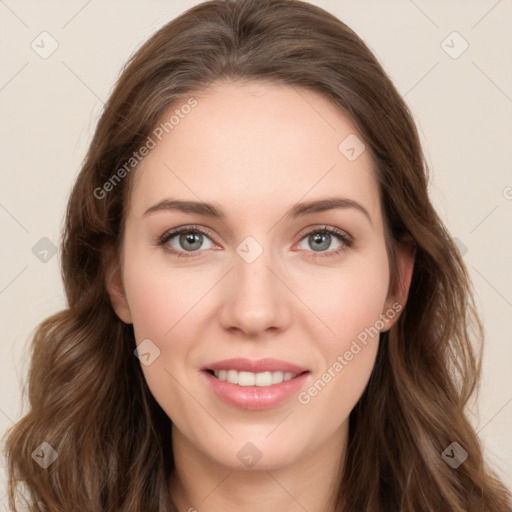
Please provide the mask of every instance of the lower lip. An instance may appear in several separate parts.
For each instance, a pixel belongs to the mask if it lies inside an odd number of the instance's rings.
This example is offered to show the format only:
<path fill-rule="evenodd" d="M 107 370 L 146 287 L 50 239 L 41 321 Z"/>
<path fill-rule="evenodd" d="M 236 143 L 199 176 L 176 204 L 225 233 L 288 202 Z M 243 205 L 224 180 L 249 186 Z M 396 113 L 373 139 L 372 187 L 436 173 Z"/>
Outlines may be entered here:
<path fill-rule="evenodd" d="M 230 405 L 239 408 L 250 410 L 265 410 L 276 406 L 300 390 L 308 376 L 309 372 L 301 374 L 296 377 L 278 384 L 267 386 L 241 386 L 224 381 L 219 379 L 207 371 L 202 371 L 207 379 L 209 384 L 214 392 L 221 400 Z"/>

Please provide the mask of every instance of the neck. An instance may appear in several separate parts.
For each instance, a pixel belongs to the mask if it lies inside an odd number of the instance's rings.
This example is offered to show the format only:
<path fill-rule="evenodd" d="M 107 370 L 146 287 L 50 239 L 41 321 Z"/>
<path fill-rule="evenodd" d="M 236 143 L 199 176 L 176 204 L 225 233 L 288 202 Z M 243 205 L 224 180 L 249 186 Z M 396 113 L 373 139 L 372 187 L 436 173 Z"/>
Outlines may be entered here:
<path fill-rule="evenodd" d="M 257 512 L 264 510 L 286 510 L 292 512 L 342 512 L 336 505 L 338 490 L 341 480 L 348 436 L 348 420 L 329 438 L 313 452 L 306 449 L 297 459 L 286 465 L 264 470 L 234 468 L 219 463 L 200 450 L 173 425 L 172 436 L 175 469 L 170 486 L 171 496 L 179 511 L 190 512 L 207 510 L 211 512 L 228 512 L 232 511 Z"/>

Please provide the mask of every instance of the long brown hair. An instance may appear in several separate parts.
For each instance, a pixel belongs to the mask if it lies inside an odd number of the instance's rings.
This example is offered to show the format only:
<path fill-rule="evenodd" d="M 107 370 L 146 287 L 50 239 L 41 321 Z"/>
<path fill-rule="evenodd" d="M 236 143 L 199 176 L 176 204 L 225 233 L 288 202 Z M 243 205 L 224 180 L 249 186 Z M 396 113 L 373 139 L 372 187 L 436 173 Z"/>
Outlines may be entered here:
<path fill-rule="evenodd" d="M 174 466 L 171 444 L 171 421 L 152 397 L 135 354 L 133 326 L 124 324 L 113 311 L 105 286 L 107 259 L 117 257 L 122 235 L 130 184 L 137 167 L 127 169 L 121 180 L 112 178 L 144 143 L 170 105 L 177 104 L 220 80 L 263 80 L 312 90 L 331 100 L 357 126 L 371 155 L 380 188 L 392 274 L 392 283 L 396 283 L 395 244 L 407 235 L 416 246 L 415 265 L 407 303 L 397 323 L 388 332 L 382 333 L 375 367 L 365 392 L 350 415 L 349 445 L 338 497 L 346 512 L 419 511 L 454 512 L 505 512 L 510 506 L 510 494 L 484 462 L 480 442 L 465 415 L 465 408 L 478 383 L 483 328 L 476 312 L 468 274 L 452 240 L 432 206 L 427 193 L 428 171 L 411 113 L 379 63 L 361 39 L 340 20 L 320 8 L 298 0 L 214 0 L 197 5 L 163 27 L 145 43 L 127 63 L 98 122 L 95 134 L 69 199 L 62 243 L 62 273 L 68 308 L 41 322 L 33 337 L 28 389 L 30 411 L 9 431 L 5 447 L 9 466 L 9 504 L 15 511 L 21 483 L 29 492 L 24 498 L 31 511 L 156 512 L 176 510 L 169 494 L 169 482 Z M 58 459 L 43 469 L 31 454 L 44 441 L 58 453 Z M 467 452 L 468 458 L 455 469 L 440 454 L 455 441 Z M 46 444 L 39 450 L 44 454 L 53 453 Z"/>

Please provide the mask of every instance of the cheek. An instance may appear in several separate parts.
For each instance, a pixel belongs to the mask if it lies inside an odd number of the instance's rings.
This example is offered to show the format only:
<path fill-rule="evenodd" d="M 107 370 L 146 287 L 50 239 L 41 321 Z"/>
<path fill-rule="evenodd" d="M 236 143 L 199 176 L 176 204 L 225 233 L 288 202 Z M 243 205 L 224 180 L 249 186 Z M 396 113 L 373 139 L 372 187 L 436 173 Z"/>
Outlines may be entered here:
<path fill-rule="evenodd" d="M 315 375 L 311 384 L 299 398 L 299 402 L 305 405 L 309 404 L 321 414 L 325 410 L 331 410 L 332 427 L 348 416 L 363 392 L 373 369 L 379 344 L 379 338 L 389 282 L 389 270 L 384 245 L 381 250 L 374 252 L 372 257 L 356 260 L 338 272 L 332 274 L 321 286 L 303 290 L 304 296 L 308 298 L 312 310 L 317 312 L 324 325 L 319 327 L 318 319 L 314 319 L 307 324 L 310 339 L 315 340 L 318 358 L 315 367 Z"/>
<path fill-rule="evenodd" d="M 194 421 L 187 406 L 188 395 L 184 393 L 179 383 L 188 382 L 184 370 L 188 351 L 191 347 L 188 341 L 190 337 L 188 324 L 194 317 L 194 304 L 198 303 L 205 291 L 204 286 L 194 286 L 195 277 L 191 273 L 187 279 L 180 280 L 178 276 L 164 267 L 160 268 L 155 265 L 142 264 L 143 259 L 136 259 L 136 250 L 125 261 L 124 286 L 132 318 L 135 337 L 138 345 L 149 339 L 154 345 L 149 345 L 151 361 L 147 366 L 141 358 L 141 368 L 149 388 L 154 398 L 172 419 L 178 418 L 186 424 Z"/>
<path fill-rule="evenodd" d="M 165 281 L 162 280 L 154 281 L 152 275 L 145 278 L 144 274 L 140 274 L 127 279 L 125 285 L 134 328 L 135 336 L 138 342 L 145 338 L 156 339 L 160 338 L 172 327 L 173 323 L 172 311 L 176 310 L 178 298 L 173 296 L 165 286 Z"/>
<path fill-rule="evenodd" d="M 124 262 L 124 285 L 132 319 L 135 338 L 138 344 L 148 339 L 158 348 L 151 348 L 157 356 L 150 365 L 141 365 L 147 382 L 155 398 L 163 405 L 162 400 L 171 395 L 179 396 L 179 387 L 177 383 L 185 380 L 184 376 L 190 356 L 194 351 L 198 336 L 196 330 L 209 301 L 205 295 L 211 285 L 207 275 L 195 271 L 179 272 L 164 264 L 155 264 L 150 255 L 141 251 L 133 244 L 132 251 L 127 250 Z"/>
<path fill-rule="evenodd" d="M 307 386 L 297 396 L 298 401 L 310 417 L 320 419 L 325 434 L 334 433 L 347 419 L 363 393 L 373 370 L 379 345 L 379 330 L 376 326 L 382 306 L 382 301 L 373 300 L 361 293 L 345 303 L 345 296 L 340 294 L 338 305 L 344 305 L 337 309 L 333 306 L 331 325 L 337 335 L 326 338 L 316 337 L 316 345 L 319 355 L 314 374 Z M 337 297 L 333 297 L 334 303 Z"/>
<path fill-rule="evenodd" d="M 204 279 L 198 273 L 192 272 L 185 274 L 174 271 L 165 265 L 147 264 L 151 259 L 146 255 L 137 259 L 136 254 L 132 257 L 125 260 L 124 280 L 125 290 L 131 314 L 137 341 L 145 338 L 165 340 L 171 337 L 175 331 L 187 323 L 189 313 L 193 316 L 193 306 L 199 303 L 207 290 Z"/>
<path fill-rule="evenodd" d="M 368 329 L 372 330 L 384 311 L 389 285 L 389 269 L 384 246 L 365 257 L 355 258 L 346 265 L 319 280 L 309 280 L 314 286 L 305 283 L 301 293 L 305 300 L 318 315 L 324 325 L 320 325 L 321 331 L 324 335 L 321 342 L 332 358 L 333 351 L 338 352 L 347 348 L 351 341 L 359 336 L 363 338 Z M 318 339 L 318 331 L 315 337 L 312 329 L 310 334 Z"/>

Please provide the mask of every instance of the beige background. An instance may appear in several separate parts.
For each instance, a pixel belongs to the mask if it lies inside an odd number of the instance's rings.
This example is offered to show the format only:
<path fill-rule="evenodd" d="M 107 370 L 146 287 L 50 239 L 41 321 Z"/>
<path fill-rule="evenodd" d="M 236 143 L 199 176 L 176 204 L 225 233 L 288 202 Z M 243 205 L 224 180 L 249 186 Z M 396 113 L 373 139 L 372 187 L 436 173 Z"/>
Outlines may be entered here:
<path fill-rule="evenodd" d="M 378 57 L 411 108 L 417 122 L 432 171 L 431 197 L 453 236 L 458 238 L 467 250 L 464 256 L 472 277 L 487 333 L 483 381 L 478 403 L 471 416 L 489 458 L 512 489 L 512 293 L 511 256 L 512 182 L 510 145 L 512 140 L 512 88 L 510 51 L 512 47 L 512 1 L 411 1 L 325 0 L 312 2 L 337 15 L 361 36 Z M 28 368 L 27 345 L 36 324 L 65 305 L 57 257 L 48 252 L 46 263 L 37 258 L 31 248 L 49 248 L 43 237 L 58 245 L 67 198 L 102 107 L 126 59 L 154 31 L 197 1 L 32 1 L 0 0 L 0 48 L 2 63 L 0 74 L 1 157 L 0 222 L 2 233 L 2 264 L 0 268 L 0 307 L 3 334 L 0 345 L 0 433 L 22 416 L 21 389 Z M 31 48 L 32 40 L 49 51 L 52 43 L 50 36 L 37 37 L 45 30 L 58 44 L 57 50 L 45 60 Z M 5 476 L 1 476 L 0 507 L 5 503 Z M 459 57 L 453 58 L 465 47 L 465 40 L 469 46 Z"/>

